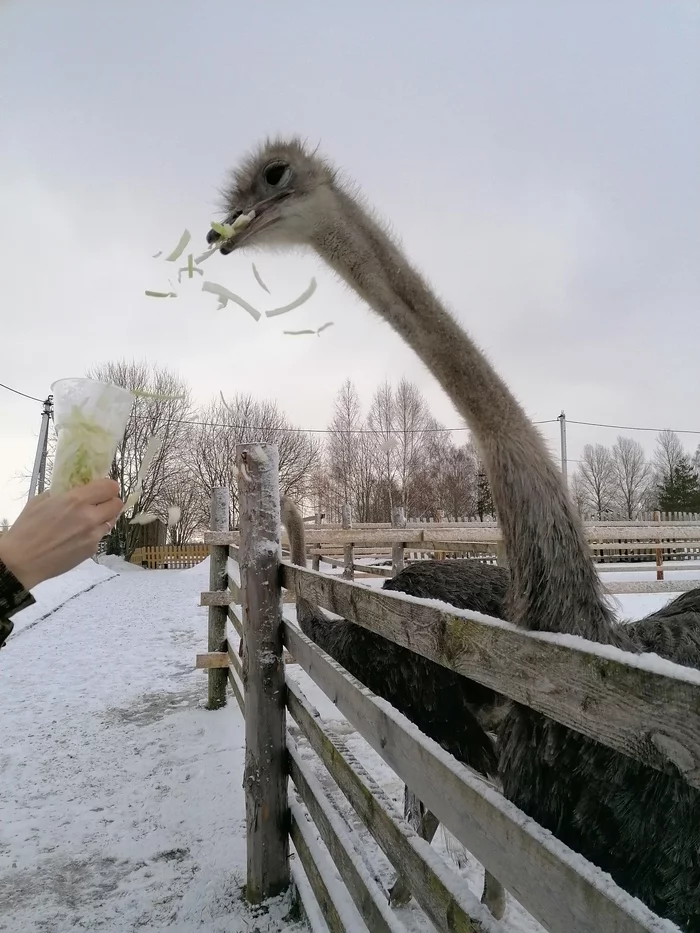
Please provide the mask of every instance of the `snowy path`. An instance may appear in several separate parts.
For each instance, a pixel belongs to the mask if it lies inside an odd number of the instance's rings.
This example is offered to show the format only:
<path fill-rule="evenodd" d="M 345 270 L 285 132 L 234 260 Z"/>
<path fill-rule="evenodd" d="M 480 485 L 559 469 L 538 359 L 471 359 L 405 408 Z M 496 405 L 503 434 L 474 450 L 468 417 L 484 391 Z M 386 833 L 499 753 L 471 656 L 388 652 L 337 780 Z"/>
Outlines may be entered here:
<path fill-rule="evenodd" d="M 270 931 L 303 929 L 267 915 L 256 920 L 239 899 L 245 871 L 242 777 L 243 723 L 234 707 L 213 713 L 199 707 L 206 695 L 205 674 L 193 670 L 195 652 L 206 644 L 206 611 L 197 607 L 199 591 L 208 587 L 206 569 L 181 572 L 124 573 L 73 599 L 48 618 L 12 637 L 0 656 L 0 686 L 3 716 L 0 725 L 0 930 L 15 933 L 62 933 L 73 930 L 136 931 Z"/>

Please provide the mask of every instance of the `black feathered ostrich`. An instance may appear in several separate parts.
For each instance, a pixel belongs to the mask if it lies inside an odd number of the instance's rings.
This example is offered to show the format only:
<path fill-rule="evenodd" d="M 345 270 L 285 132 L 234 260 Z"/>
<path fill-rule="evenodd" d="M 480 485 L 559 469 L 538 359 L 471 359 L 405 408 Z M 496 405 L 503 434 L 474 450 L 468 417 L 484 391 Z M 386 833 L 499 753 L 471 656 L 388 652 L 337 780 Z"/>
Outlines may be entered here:
<path fill-rule="evenodd" d="M 297 621 L 302 631 L 370 690 L 385 699 L 456 758 L 493 780 L 496 776 L 497 758 L 493 733 L 503 700 L 496 692 L 463 677 L 353 622 L 328 618 L 322 610 L 303 599 L 296 599 Z M 476 561 L 427 561 L 421 563 L 434 565 L 429 584 L 422 580 L 420 596 L 431 590 L 436 599 L 447 589 L 456 606 L 493 615 L 501 614 L 507 585 L 507 573 L 503 568 L 486 565 Z M 281 517 L 289 538 L 291 563 L 306 568 L 305 528 L 300 512 L 289 498 L 281 497 Z M 500 883 L 486 872 L 482 900 L 499 920 L 505 909 L 505 893 Z M 417 828 L 430 842 L 439 824 L 422 806 Z M 391 891 L 392 904 L 404 903 L 411 894 L 400 879 Z M 408 576 L 403 576 L 403 587 L 411 585 Z M 384 584 L 400 582 L 401 574 Z M 460 573 L 455 573 L 457 564 L 461 565 Z"/>

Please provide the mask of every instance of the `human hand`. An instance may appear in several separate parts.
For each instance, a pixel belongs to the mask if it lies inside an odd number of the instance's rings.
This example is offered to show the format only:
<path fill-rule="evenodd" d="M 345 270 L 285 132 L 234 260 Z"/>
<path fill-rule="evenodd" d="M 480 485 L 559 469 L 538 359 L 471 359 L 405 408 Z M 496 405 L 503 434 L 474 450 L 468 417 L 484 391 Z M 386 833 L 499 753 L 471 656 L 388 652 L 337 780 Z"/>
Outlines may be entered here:
<path fill-rule="evenodd" d="M 96 552 L 99 541 L 111 530 L 122 508 L 122 501 L 118 498 L 119 486 L 114 480 L 100 479 L 58 495 L 44 493 L 30 500 L 12 526 L 0 539 L 0 559 L 28 591 L 46 579 L 57 576 L 73 568 Z"/>

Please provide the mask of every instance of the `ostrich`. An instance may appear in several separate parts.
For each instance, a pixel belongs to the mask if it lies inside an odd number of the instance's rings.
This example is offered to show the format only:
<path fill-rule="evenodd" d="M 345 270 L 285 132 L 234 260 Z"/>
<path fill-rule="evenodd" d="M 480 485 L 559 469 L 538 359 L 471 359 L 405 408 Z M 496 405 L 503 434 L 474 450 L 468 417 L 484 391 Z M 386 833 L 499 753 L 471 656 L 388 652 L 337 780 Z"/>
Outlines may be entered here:
<path fill-rule="evenodd" d="M 305 634 L 372 691 L 385 699 L 454 756 L 492 780 L 496 779 L 497 755 L 492 735 L 503 703 L 500 695 L 441 666 L 357 624 L 344 620 L 327 619 L 323 612 L 303 598 L 296 602 L 298 624 Z M 432 584 L 422 581 L 420 596 L 430 591 L 434 598 L 443 599 L 445 589 L 453 597 L 455 605 L 492 615 L 501 614 L 507 583 L 507 571 L 475 561 L 462 561 L 461 580 L 454 571 L 455 562 L 429 561 L 433 566 Z M 291 563 L 306 568 L 305 528 L 302 517 L 292 500 L 281 496 L 281 517 L 289 538 Z M 505 911 L 505 893 L 499 882 L 486 871 L 482 900 L 498 920 Z M 419 814 L 413 814 L 418 831 L 430 842 L 440 824 L 421 804 Z M 411 894 L 400 878 L 391 890 L 392 904 L 406 903 Z M 440 585 L 441 572 L 446 579 L 446 588 Z"/>
<path fill-rule="evenodd" d="M 250 245 L 276 247 L 308 245 L 409 344 L 437 379 L 471 429 L 482 455 L 502 533 L 511 576 L 505 610 L 508 621 L 527 629 L 570 634 L 633 652 L 652 646 L 660 653 L 670 644 L 672 656 L 684 653 L 700 667 L 700 657 L 695 655 L 697 614 L 667 620 L 672 637 L 660 636 L 660 621 L 655 620 L 646 636 L 641 621 L 630 632 L 616 622 L 590 555 L 580 520 L 542 438 L 508 387 L 387 233 L 324 159 L 308 152 L 301 141 L 267 141 L 236 170 L 226 192 L 227 223 L 254 210 L 252 222 L 232 238 L 219 243 L 223 255 Z M 661 773 L 599 744 L 521 705 L 511 704 L 499 732 L 499 770 L 505 796 L 576 851 L 612 875 L 619 885 L 689 933 L 700 933 L 700 793 L 674 774 Z M 209 243 L 219 242 L 220 235 L 210 230 Z"/>

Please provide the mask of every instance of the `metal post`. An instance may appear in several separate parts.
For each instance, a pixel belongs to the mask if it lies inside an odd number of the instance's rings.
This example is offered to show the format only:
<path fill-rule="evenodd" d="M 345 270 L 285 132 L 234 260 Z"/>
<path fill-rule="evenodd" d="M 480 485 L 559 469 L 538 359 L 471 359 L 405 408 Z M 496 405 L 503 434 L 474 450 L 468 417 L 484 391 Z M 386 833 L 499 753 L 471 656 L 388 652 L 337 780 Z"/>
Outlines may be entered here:
<path fill-rule="evenodd" d="M 43 403 L 42 419 L 28 497 L 28 501 L 36 495 L 37 491 L 40 493 L 44 491 L 48 438 L 48 433 L 49 421 L 52 416 L 53 410 L 53 397 L 49 395 Z"/>
<path fill-rule="evenodd" d="M 560 421 L 560 439 L 561 461 L 561 470 L 564 481 L 568 486 L 567 459 L 566 419 L 565 413 L 562 409 L 560 416 L 556 419 Z"/>

